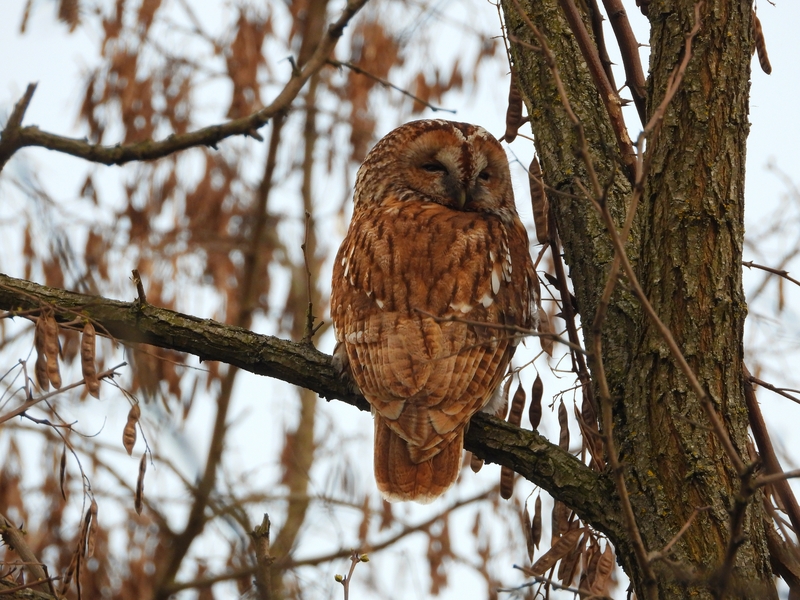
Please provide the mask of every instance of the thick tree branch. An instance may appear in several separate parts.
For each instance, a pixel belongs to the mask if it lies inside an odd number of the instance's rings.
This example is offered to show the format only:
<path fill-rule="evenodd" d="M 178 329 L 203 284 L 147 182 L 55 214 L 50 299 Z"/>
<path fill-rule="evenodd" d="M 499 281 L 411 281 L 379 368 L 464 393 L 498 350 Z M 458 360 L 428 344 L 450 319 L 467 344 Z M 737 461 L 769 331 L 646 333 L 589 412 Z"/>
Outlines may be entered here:
<path fill-rule="evenodd" d="M 283 89 L 269 105 L 250 115 L 221 124 L 214 125 L 180 135 L 172 135 L 161 141 L 145 140 L 125 145 L 106 146 L 90 143 L 85 140 L 65 137 L 42 131 L 36 126 L 19 127 L 36 85 L 29 85 L 25 95 L 17 104 L 11 117 L 0 135 L 0 170 L 14 153 L 21 148 L 29 146 L 38 146 L 68 154 L 94 162 L 110 165 L 118 165 L 133 161 L 152 160 L 172 154 L 178 151 L 198 146 L 213 146 L 226 138 L 238 135 L 248 135 L 260 140 L 257 130 L 267 123 L 274 116 L 287 110 L 309 78 L 325 66 L 346 25 L 368 0 L 350 0 L 338 19 L 330 25 L 314 53 L 301 69 L 296 70 Z"/>
<path fill-rule="evenodd" d="M 256 374 L 272 377 L 312 390 L 324 398 L 340 400 L 364 410 L 369 410 L 369 404 L 333 368 L 330 356 L 320 352 L 310 345 L 254 333 L 243 328 L 195 317 L 137 302 L 124 302 L 52 288 L 0 274 L 0 310 L 8 311 L 8 316 L 49 306 L 53 308 L 59 321 L 70 321 L 79 316 L 92 319 L 98 331 L 123 342 L 145 343 L 196 355 L 202 360 L 215 360 L 227 363 Z M 571 507 L 587 522 L 607 535 L 617 547 L 627 545 L 625 528 L 619 517 L 620 511 L 613 483 L 606 475 L 597 473 L 535 432 L 523 430 L 491 416 L 480 413 L 473 418 L 465 440 L 465 447 L 484 460 L 508 466 Z"/>

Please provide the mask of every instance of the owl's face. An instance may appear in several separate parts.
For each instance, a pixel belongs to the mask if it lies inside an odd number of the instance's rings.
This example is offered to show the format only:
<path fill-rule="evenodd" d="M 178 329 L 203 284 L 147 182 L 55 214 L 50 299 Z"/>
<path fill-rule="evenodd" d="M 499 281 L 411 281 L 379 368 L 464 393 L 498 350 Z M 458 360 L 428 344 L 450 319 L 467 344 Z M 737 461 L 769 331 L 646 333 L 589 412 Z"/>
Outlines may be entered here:
<path fill-rule="evenodd" d="M 443 205 L 455 210 L 473 212 L 496 212 L 513 207 L 513 194 L 506 154 L 497 140 L 483 128 L 468 124 L 441 120 L 423 120 L 406 124 L 389 133 L 369 153 L 358 173 L 355 197 L 356 208 L 362 203 L 374 202 L 378 199 L 391 198 L 402 200 L 424 200 Z"/>

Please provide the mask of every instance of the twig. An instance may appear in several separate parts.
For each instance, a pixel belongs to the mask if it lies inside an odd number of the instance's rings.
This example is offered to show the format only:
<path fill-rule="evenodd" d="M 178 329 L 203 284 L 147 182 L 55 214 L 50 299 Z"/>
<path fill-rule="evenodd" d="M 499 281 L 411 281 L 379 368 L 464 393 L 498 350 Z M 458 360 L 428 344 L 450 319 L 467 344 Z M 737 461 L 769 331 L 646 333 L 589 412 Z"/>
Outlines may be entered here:
<path fill-rule="evenodd" d="M 422 99 L 408 91 L 390 82 L 367 71 L 348 61 L 341 61 L 330 59 L 327 64 L 340 68 L 348 68 L 354 72 L 367 77 L 375 81 L 384 87 L 393 89 L 436 112 L 447 112 L 455 115 L 456 110 L 448 109 L 436 106 Z"/>
<path fill-rule="evenodd" d="M 81 380 L 65 386 L 53 391 L 31 399 L 27 401 L 18 407 L 5 414 L 0 417 L 0 424 L 5 422 L 25 412 L 32 407 L 40 402 L 44 401 L 60 393 L 85 385 L 85 382 L 82 378 Z M 116 371 L 128 364 L 123 362 L 97 375 L 98 379 L 112 378 L 117 375 Z"/>
<path fill-rule="evenodd" d="M 268 514 L 264 513 L 263 519 L 261 524 L 253 529 L 250 535 L 252 538 L 257 561 L 257 566 L 255 571 L 256 583 L 262 598 L 269 598 L 271 586 L 271 566 L 275 559 L 270 554 L 270 532 L 271 524 Z"/>
<path fill-rule="evenodd" d="M 498 588 L 497 592 L 514 592 L 534 585 L 538 583 L 543 583 L 555 589 L 569 592 L 578 595 L 582 598 L 590 598 L 594 600 L 607 600 L 609 596 L 601 596 L 585 589 L 579 589 L 556 582 L 550 577 L 531 575 L 527 572 L 527 568 L 514 564 L 513 568 L 523 571 L 527 576 L 532 578 L 534 582 L 529 582 L 513 588 Z"/>
<path fill-rule="evenodd" d="M 137 298 L 139 305 L 147 304 L 146 295 L 143 285 L 141 277 L 138 269 L 132 269 L 132 278 L 137 290 L 138 298 Z"/>
<path fill-rule="evenodd" d="M 646 85 L 639 52 L 639 45 L 635 37 L 621 0 L 602 0 L 618 43 L 626 76 L 626 84 L 631 93 L 635 105 L 642 124 L 646 123 Z"/>
<path fill-rule="evenodd" d="M 3 129 L 0 133 L 0 170 L 1 172 L 9 158 L 13 155 L 20 132 L 20 127 L 23 119 L 37 86 L 37 83 L 30 83 L 22 97 L 16 104 Z"/>
<path fill-rule="evenodd" d="M 581 16 L 573 0 L 559 0 L 560 4 L 581 51 L 591 76 L 608 115 L 611 126 L 616 138 L 622 161 L 626 168 L 628 178 L 633 182 L 635 175 L 635 159 L 632 142 L 628 134 L 622 113 L 619 97 L 605 73 L 598 54 L 596 46 L 592 43 Z"/>
<path fill-rule="evenodd" d="M 359 562 L 368 562 L 370 558 L 365 554 L 360 555 L 356 550 L 352 550 L 350 558 L 351 562 L 351 565 L 347 575 L 343 576 L 338 574 L 334 577 L 336 581 L 343 585 L 344 600 L 349 600 L 349 585 L 353 575 L 355 567 Z"/>
<path fill-rule="evenodd" d="M 784 388 L 779 388 L 765 381 L 751 375 L 748 377 L 749 381 L 786 398 L 800 404 L 800 397 L 794 396 L 788 393 L 790 391 L 796 391 L 796 390 Z"/>
<path fill-rule="evenodd" d="M 36 126 L 4 130 L 0 139 L 0 170 L 11 155 L 24 146 L 38 146 L 68 154 L 93 162 L 109 165 L 120 165 L 128 162 L 158 159 L 184 149 L 200 146 L 216 147 L 217 142 L 236 135 L 258 136 L 257 131 L 271 119 L 287 109 L 312 75 L 325 66 L 344 29 L 357 12 L 366 4 L 368 0 L 349 0 L 338 19 L 328 27 L 327 31 L 314 53 L 298 74 L 294 75 L 269 105 L 250 115 L 221 124 L 212 125 L 182 135 L 171 135 L 160 141 L 146 140 L 125 145 L 104 146 L 99 144 L 91 144 L 83 139 L 69 138 L 42 131 Z M 34 92 L 29 88 L 30 96 Z"/>
<path fill-rule="evenodd" d="M 755 392 L 751 383 L 751 377 L 748 368 L 743 364 L 744 383 L 743 383 L 745 400 L 747 407 L 749 421 L 754 438 L 766 470 L 766 476 L 759 479 L 763 482 L 770 476 L 777 476 L 773 486 L 778 496 L 781 500 L 786 510 L 790 520 L 796 532 L 800 532 L 800 506 L 788 482 L 775 452 L 759 407 Z"/>
<path fill-rule="evenodd" d="M 0 512 L 0 538 L 2 538 L 3 542 L 13 549 L 21 559 L 26 568 L 34 578 L 40 582 L 39 588 L 45 592 L 53 592 L 50 580 L 44 570 L 43 565 L 38 559 L 28 545 L 21 530 L 14 526 L 10 520 Z"/>
<path fill-rule="evenodd" d="M 710 509 L 712 507 L 703 507 L 699 508 L 695 508 L 694 510 L 687 520 L 678 532 L 660 551 L 652 552 L 648 555 L 648 561 L 653 562 L 666 558 L 669 554 L 673 546 L 681 539 L 693 522 L 699 513 Z"/>
<path fill-rule="evenodd" d="M 742 266 L 749 268 L 754 268 L 762 270 L 782 277 L 796 285 L 800 286 L 800 282 L 796 279 L 789 276 L 789 272 L 783 269 L 778 269 L 754 263 L 753 261 L 742 261 Z"/>

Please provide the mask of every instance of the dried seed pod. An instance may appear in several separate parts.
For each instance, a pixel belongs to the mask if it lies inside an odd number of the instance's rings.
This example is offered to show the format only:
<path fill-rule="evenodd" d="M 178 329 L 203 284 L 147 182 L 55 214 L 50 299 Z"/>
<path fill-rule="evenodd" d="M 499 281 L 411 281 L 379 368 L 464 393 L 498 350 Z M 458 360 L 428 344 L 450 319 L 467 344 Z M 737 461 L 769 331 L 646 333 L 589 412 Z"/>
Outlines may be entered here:
<path fill-rule="evenodd" d="M 99 399 L 99 395 L 100 383 L 98 379 L 95 362 L 96 356 L 95 352 L 96 334 L 94 326 L 88 321 L 84 327 L 81 340 L 81 362 L 82 372 L 87 389 L 90 395 Z"/>
<path fill-rule="evenodd" d="M 565 586 L 570 586 L 576 574 L 586 541 L 586 536 L 584 535 L 568 554 L 562 559 L 557 572 L 557 577 Z"/>
<path fill-rule="evenodd" d="M 534 563 L 528 571 L 533 575 L 540 576 L 552 568 L 556 562 L 568 554 L 575 546 L 584 532 L 584 528 L 577 528 L 567 532 L 556 541 L 547 552 Z"/>
<path fill-rule="evenodd" d="M 538 330 L 540 334 L 552 334 L 553 332 L 549 316 L 545 310 L 539 310 L 539 325 Z M 542 350 L 549 356 L 552 358 L 554 346 L 554 340 L 548 336 L 540 336 L 539 339 Z"/>
<path fill-rule="evenodd" d="M 131 407 L 131 408 L 128 414 L 127 421 L 123 431 L 123 445 L 129 455 L 131 455 L 137 437 L 136 426 L 140 417 L 141 412 L 138 402 Z"/>
<path fill-rule="evenodd" d="M 537 430 L 540 423 L 542 414 L 543 383 L 538 372 L 536 378 L 532 386 L 531 393 L 531 403 L 529 407 L 529 421 L 530 419 L 532 429 Z"/>
<path fill-rule="evenodd" d="M 545 191 L 541 168 L 538 160 L 535 155 L 531 162 L 528 170 L 530 193 L 536 233 L 539 243 L 544 244 L 549 242 L 548 220 L 549 204 Z"/>
<path fill-rule="evenodd" d="M 551 546 L 556 543 L 557 539 L 569 530 L 569 508 L 562 502 L 554 499 L 553 509 L 551 515 Z"/>
<path fill-rule="evenodd" d="M 44 345 L 46 356 L 46 364 L 47 374 L 51 384 L 56 389 L 60 389 L 62 383 L 58 364 L 59 350 L 58 325 L 53 314 L 51 313 L 44 317 Z"/>
<path fill-rule="evenodd" d="M 513 396 L 508 417 L 508 422 L 513 425 L 519 427 L 520 425 L 526 399 L 525 391 L 520 382 Z"/>
<path fill-rule="evenodd" d="M 762 26 L 754 10 L 753 12 L 752 22 L 753 24 L 753 33 L 755 41 L 755 47 L 762 70 L 767 74 L 771 74 L 772 70 L 771 64 L 768 57 Z"/>
<path fill-rule="evenodd" d="M 538 494 L 535 502 L 534 513 L 531 527 L 533 543 L 538 550 L 541 539 L 542 529 L 542 507 L 541 496 Z"/>
<path fill-rule="evenodd" d="M 614 554 L 610 544 L 606 542 L 606 547 L 599 559 L 596 566 L 596 571 L 594 579 L 591 584 L 591 591 L 595 594 L 603 595 L 607 594 L 614 566 Z"/>
<path fill-rule="evenodd" d="M 146 470 L 146 452 L 140 460 L 139 471 L 135 493 L 135 504 L 134 506 L 136 513 L 140 515 L 142 511 L 143 501 L 143 496 L 144 478 Z"/>
<path fill-rule="evenodd" d="M 597 470 L 602 470 L 605 464 L 602 451 L 603 449 L 602 440 L 596 427 L 593 429 L 585 423 L 583 417 L 576 406 L 574 410 L 585 447 L 589 452 L 591 457 L 594 462 L 593 467 Z"/>
<path fill-rule="evenodd" d="M 40 316 L 36 321 L 34 337 L 34 344 L 37 355 L 35 363 L 35 375 L 38 386 L 42 391 L 47 392 L 50 388 L 50 384 L 47 373 L 47 363 L 45 345 L 45 339 L 46 335 L 44 318 Z"/>
<path fill-rule="evenodd" d="M 513 142 L 517 135 L 517 131 L 523 122 L 522 115 L 522 97 L 517 84 L 517 78 L 512 70 L 510 79 L 508 101 L 508 105 L 506 115 L 506 130 L 503 139 L 509 143 Z"/>
<path fill-rule="evenodd" d="M 87 512 L 88 532 L 87 531 L 86 556 L 88 557 L 92 557 L 94 553 L 97 531 L 97 520 L 98 506 L 95 499 L 93 497 L 89 509 Z"/>
<path fill-rule="evenodd" d="M 507 500 L 511 498 L 513 491 L 514 477 L 515 473 L 512 469 L 506 466 L 501 466 L 500 489 L 500 494 L 502 498 Z"/>
<path fill-rule="evenodd" d="M 66 445 L 64 445 L 61 456 L 60 460 L 59 477 L 59 483 L 62 496 L 63 499 L 66 500 L 65 486 L 67 473 L 66 468 Z"/>
<path fill-rule="evenodd" d="M 534 548 L 532 525 L 531 519 L 527 507 L 527 502 L 523 502 L 523 509 L 521 517 L 521 522 L 523 529 L 524 536 L 526 541 L 526 546 L 529 558 L 531 562 L 534 554 L 535 546 Z"/>
<path fill-rule="evenodd" d="M 483 459 L 478 458 L 474 453 L 470 453 L 470 467 L 472 471 L 476 473 L 480 471 L 484 463 Z"/>
<path fill-rule="evenodd" d="M 568 416 L 566 408 L 562 398 L 560 402 L 558 410 L 558 419 L 560 427 L 559 445 L 563 450 L 568 451 L 570 442 L 570 435 L 568 425 Z"/>

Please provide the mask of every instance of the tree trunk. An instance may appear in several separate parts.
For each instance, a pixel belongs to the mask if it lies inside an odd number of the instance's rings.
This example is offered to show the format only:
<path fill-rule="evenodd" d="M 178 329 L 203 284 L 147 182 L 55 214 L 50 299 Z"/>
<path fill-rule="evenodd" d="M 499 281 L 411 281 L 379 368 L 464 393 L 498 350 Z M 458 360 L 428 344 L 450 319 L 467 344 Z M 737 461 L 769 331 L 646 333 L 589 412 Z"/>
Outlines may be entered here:
<path fill-rule="evenodd" d="M 747 463 L 747 415 L 742 389 L 743 325 L 746 309 L 741 280 L 744 201 L 744 174 L 751 48 L 751 3 L 733 0 L 714 0 L 701 6 L 701 30 L 693 42 L 692 55 L 683 83 L 670 105 L 658 135 L 647 142 L 653 162 L 626 252 L 656 313 L 670 330 L 722 419 L 739 454 Z M 660 550 L 675 536 L 696 508 L 704 509 L 675 546 L 670 562 L 654 562 L 659 598 L 719 597 L 719 573 L 731 535 L 731 512 L 740 487 L 739 477 L 710 426 L 709 419 L 657 329 L 628 292 L 618 285 L 602 333 L 602 357 L 613 401 L 615 434 L 633 507 L 647 552 Z M 579 179 L 591 191 L 574 129 L 556 92 L 552 70 L 541 53 L 529 47 L 541 45 L 510 0 L 503 3 L 515 67 L 526 99 L 547 186 L 580 197 Z M 631 188 L 621 164 L 610 122 L 557 0 L 538 0 L 523 7 L 532 21 L 548 40 L 573 109 L 585 128 L 592 159 L 618 225 L 622 223 Z M 554 193 L 550 195 L 581 315 L 586 348 L 592 349 L 591 324 L 609 272 L 614 249 L 590 201 Z M 694 25 L 694 3 L 688 0 L 650 3 L 651 65 L 648 83 L 648 116 L 663 99 L 669 76 L 683 58 L 686 35 Z M 728 592 L 736 598 L 776 598 L 767 552 L 762 505 L 757 499 L 748 507 Z M 645 581 L 628 540 L 613 540 L 625 569 L 642 599 Z"/>

